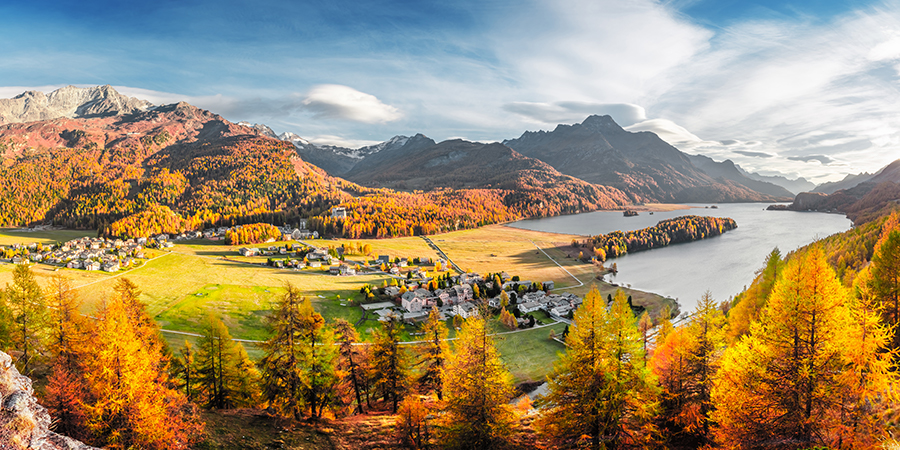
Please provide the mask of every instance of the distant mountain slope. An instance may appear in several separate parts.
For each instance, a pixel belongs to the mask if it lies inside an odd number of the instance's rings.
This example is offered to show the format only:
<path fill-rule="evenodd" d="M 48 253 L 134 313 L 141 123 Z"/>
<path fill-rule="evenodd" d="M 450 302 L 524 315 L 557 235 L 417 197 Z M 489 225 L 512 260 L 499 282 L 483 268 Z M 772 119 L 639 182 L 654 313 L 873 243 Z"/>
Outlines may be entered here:
<path fill-rule="evenodd" d="M 542 160 L 563 173 L 577 177 L 589 182 L 615 187 L 627 193 L 635 201 L 699 202 L 720 201 L 772 201 L 778 199 L 774 196 L 757 192 L 730 180 L 716 180 L 695 167 L 684 153 L 660 139 L 656 134 L 648 132 L 632 133 L 624 130 L 608 116 L 590 116 L 582 124 L 560 125 L 552 132 L 525 132 L 521 137 L 503 142 L 525 156 Z"/>
<path fill-rule="evenodd" d="M 713 159 L 703 155 L 687 155 L 692 164 L 708 175 L 716 179 L 721 178 L 728 179 L 757 192 L 770 195 L 774 197 L 778 197 L 789 199 L 795 195 L 783 187 L 778 185 L 763 181 L 755 180 L 744 175 L 736 165 L 730 160 L 719 162 L 714 161 Z"/>
<path fill-rule="evenodd" d="M 370 163 L 377 163 L 380 158 L 375 156 L 381 153 L 395 155 L 404 155 L 435 144 L 432 140 L 420 134 L 412 137 L 396 136 L 385 142 L 355 149 L 326 145 L 317 145 L 293 141 L 297 149 L 298 154 L 305 160 L 321 168 L 332 175 L 344 177 L 358 164 L 365 159 L 367 167 Z"/>
<path fill-rule="evenodd" d="M 841 189 L 828 194 L 820 192 L 799 193 L 791 205 L 778 208 L 770 207 L 770 209 L 787 209 L 799 211 L 824 211 L 845 213 L 857 226 L 883 215 L 886 211 L 896 208 L 900 208 L 900 160 L 896 160 L 878 171 L 874 175 L 866 177 L 867 181 L 856 184 L 852 188 Z"/>
<path fill-rule="evenodd" d="M 815 187 L 811 192 L 830 194 L 840 190 L 849 189 L 854 187 L 861 183 L 869 181 L 875 174 L 863 173 L 858 174 L 847 174 L 844 179 L 836 182 L 829 182 L 823 183 Z"/>
<path fill-rule="evenodd" d="M 453 180 L 441 181 L 441 187 L 427 192 L 399 192 L 384 188 L 370 189 L 328 174 L 298 156 L 298 147 L 310 144 L 295 135 L 284 134 L 275 140 L 273 131 L 264 125 L 239 125 L 183 102 L 126 114 L 87 118 L 64 118 L 0 125 L 0 227 L 50 223 L 75 228 L 95 228 L 109 236 L 138 236 L 258 222 L 294 225 L 307 218 L 309 228 L 324 234 L 357 238 L 406 236 L 456 230 L 525 218 L 616 207 L 625 203 L 625 195 L 560 174 L 539 161 L 530 160 L 498 144 L 508 156 L 528 162 L 514 177 L 499 180 L 503 187 L 481 182 L 482 188 L 446 188 Z M 435 142 L 418 134 L 410 138 L 402 137 L 362 150 L 380 158 L 410 159 Z M 345 207 L 346 217 L 331 216 L 332 207 Z M 477 154 L 466 159 L 484 164 Z"/>
<path fill-rule="evenodd" d="M 440 188 L 464 189 L 469 188 L 491 188 L 527 193 L 538 202 L 551 204 L 550 198 L 556 196 L 567 204 L 564 212 L 575 212 L 603 208 L 616 208 L 628 203 L 627 196 L 613 188 L 592 185 L 584 181 L 560 173 L 544 162 L 524 156 L 504 145 L 497 143 L 487 144 L 456 140 L 446 141 L 426 147 L 419 148 L 432 140 L 418 134 L 402 147 L 386 149 L 368 157 L 345 175 L 347 179 L 365 186 L 386 187 L 405 190 L 428 190 Z"/>
<path fill-rule="evenodd" d="M 795 179 L 790 179 L 784 176 L 767 176 L 752 172 L 747 172 L 738 165 L 735 165 L 741 173 L 751 179 L 771 183 L 783 187 L 794 195 L 799 193 L 812 191 L 816 186 L 816 184 L 809 181 L 802 177 Z"/>
<path fill-rule="evenodd" d="M 842 180 L 835 182 L 829 182 L 818 185 L 812 192 L 830 194 L 842 190 L 851 189 L 863 183 L 879 184 L 885 181 L 891 181 L 896 183 L 900 183 L 900 159 L 898 159 L 872 174 L 866 173 L 854 174 L 849 174 Z"/>
<path fill-rule="evenodd" d="M 69 118 L 86 118 L 128 114 L 149 110 L 153 105 L 146 101 L 122 95 L 108 85 L 88 88 L 79 88 L 72 86 L 67 86 L 56 90 L 48 94 L 35 91 L 29 91 L 11 99 L 0 99 L 0 124 L 9 123 L 19 123 L 55 119 L 64 117 Z"/>

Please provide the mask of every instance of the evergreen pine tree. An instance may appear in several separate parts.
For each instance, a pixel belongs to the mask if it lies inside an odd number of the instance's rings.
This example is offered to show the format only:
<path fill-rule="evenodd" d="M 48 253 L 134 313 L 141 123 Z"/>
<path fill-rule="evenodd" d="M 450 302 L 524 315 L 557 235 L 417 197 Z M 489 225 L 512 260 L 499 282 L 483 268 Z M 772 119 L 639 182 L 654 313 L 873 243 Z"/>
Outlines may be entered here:
<path fill-rule="evenodd" d="M 224 409 L 255 406 L 258 402 L 259 396 L 257 384 L 259 375 L 240 343 L 234 341 L 224 323 L 214 316 L 210 316 L 203 336 L 199 341 L 196 357 L 196 387 L 207 395 L 206 405 L 211 408 Z"/>

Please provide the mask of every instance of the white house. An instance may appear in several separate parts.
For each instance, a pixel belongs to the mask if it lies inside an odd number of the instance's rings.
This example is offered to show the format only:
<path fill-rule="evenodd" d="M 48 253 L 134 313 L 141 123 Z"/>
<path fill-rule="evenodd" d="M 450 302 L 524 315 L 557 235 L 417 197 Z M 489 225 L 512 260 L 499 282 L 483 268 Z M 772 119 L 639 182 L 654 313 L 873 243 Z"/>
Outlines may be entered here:
<path fill-rule="evenodd" d="M 538 302 L 534 301 L 527 301 L 529 302 L 519 303 L 518 308 L 521 313 L 526 314 L 540 310 L 542 306 L 542 304 Z"/>
<path fill-rule="evenodd" d="M 421 297 L 414 297 L 403 298 L 401 301 L 401 306 L 409 312 L 421 312 L 425 308 L 426 304 L 426 299 Z"/>
<path fill-rule="evenodd" d="M 461 316 L 464 318 L 468 318 L 479 314 L 478 307 L 474 304 L 470 302 L 467 302 L 458 304 L 453 307 L 453 314 Z"/>

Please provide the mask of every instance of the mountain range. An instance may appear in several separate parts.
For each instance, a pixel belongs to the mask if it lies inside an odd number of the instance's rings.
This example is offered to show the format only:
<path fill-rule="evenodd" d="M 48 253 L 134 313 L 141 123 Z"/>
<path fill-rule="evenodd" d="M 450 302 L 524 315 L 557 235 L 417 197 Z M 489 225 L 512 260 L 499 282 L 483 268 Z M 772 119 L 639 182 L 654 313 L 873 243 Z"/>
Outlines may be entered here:
<path fill-rule="evenodd" d="M 139 212 L 148 206 L 142 193 L 162 171 L 182 176 L 168 202 L 158 202 L 185 218 L 201 221 L 209 214 L 217 220 L 242 220 L 255 208 L 233 204 L 238 200 L 255 204 L 265 215 L 286 209 L 290 203 L 283 198 L 272 199 L 272 180 L 264 174 L 247 175 L 251 167 L 241 167 L 238 154 L 265 166 L 267 158 L 282 165 L 276 171 L 285 197 L 315 192 L 318 200 L 291 209 L 291 214 L 314 215 L 361 195 L 402 196 L 402 192 L 434 192 L 439 201 L 450 201 L 447 192 L 469 191 L 467 202 L 484 196 L 498 202 L 493 218 L 580 212 L 600 208 L 622 208 L 633 202 L 669 202 L 790 201 L 794 193 L 771 181 L 792 182 L 748 173 L 729 160 L 717 162 L 703 155 L 687 155 L 650 132 L 627 132 L 608 116 L 590 116 L 579 124 L 557 126 L 553 131 L 524 132 L 520 137 L 494 144 L 454 140 L 437 142 L 421 134 L 399 136 L 375 145 L 356 149 L 315 145 L 293 133 L 278 134 L 263 124 L 232 123 L 219 116 L 184 103 L 159 106 L 120 94 L 108 85 L 85 89 L 69 86 L 47 94 L 29 91 L 13 99 L 0 100 L 0 149 L 8 177 L 44 164 L 69 163 L 68 183 L 49 195 L 41 208 L 28 207 L 27 221 L 52 220 L 80 226 L 100 226 Z M 69 210 L 83 211 L 89 195 L 104 190 L 78 171 L 92 165 L 95 178 L 122 183 L 120 195 L 132 203 L 127 207 L 105 206 L 97 224 Z M 231 180 L 240 172 L 254 192 L 236 188 Z M 12 193 L 3 201 L 11 211 L 24 208 Z M 13 219 L 0 203 L 0 214 Z M 216 170 L 204 166 L 218 163 Z M 796 180 L 798 187 L 809 182 Z"/>
<path fill-rule="evenodd" d="M 331 174 L 368 186 L 390 186 L 413 189 L 439 186 L 456 188 L 478 184 L 497 184 L 497 178 L 511 177 L 525 165 L 544 171 L 551 170 L 597 185 L 621 191 L 632 202 L 668 202 L 789 201 L 794 194 L 772 183 L 747 177 L 729 161 L 720 164 L 701 156 L 712 176 L 695 166 L 690 157 L 648 132 L 632 133 L 621 128 L 608 116 L 590 116 L 582 124 L 562 125 L 552 132 L 526 132 L 519 138 L 502 142 L 509 149 L 500 152 L 498 145 L 448 141 L 439 144 L 421 134 L 413 137 L 397 136 L 379 145 L 352 150 L 336 147 L 321 147 L 306 143 L 297 145 L 300 156 Z M 482 166 L 493 167 L 489 178 L 475 175 Z M 477 154 L 483 150 L 484 154 L 476 158 L 462 156 Z M 436 178 L 435 170 L 443 172 Z"/>

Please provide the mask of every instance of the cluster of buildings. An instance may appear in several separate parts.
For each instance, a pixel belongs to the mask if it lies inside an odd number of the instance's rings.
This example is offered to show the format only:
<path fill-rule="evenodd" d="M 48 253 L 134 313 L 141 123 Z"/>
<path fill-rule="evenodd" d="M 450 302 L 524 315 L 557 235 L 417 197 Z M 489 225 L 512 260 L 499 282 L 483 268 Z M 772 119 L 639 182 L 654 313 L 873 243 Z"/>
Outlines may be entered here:
<path fill-rule="evenodd" d="M 174 235 L 169 239 L 176 241 L 197 239 L 220 240 L 224 240 L 226 232 L 230 229 L 241 229 L 241 224 L 233 227 L 225 227 L 209 228 L 202 231 L 187 231 Z M 314 239 L 319 237 L 318 231 L 311 231 L 305 228 L 307 223 L 305 219 L 300 219 L 299 228 L 288 226 L 277 227 L 281 233 L 281 241 L 308 239 Z"/>
<path fill-rule="evenodd" d="M 135 261 L 144 258 L 144 246 L 148 243 L 147 238 L 132 239 L 128 240 L 84 237 L 72 240 L 60 245 L 18 244 L 0 249 L 4 256 L 9 256 L 4 260 L 15 264 L 23 264 L 31 262 L 63 266 L 69 268 L 93 271 L 101 270 L 109 272 L 115 272 L 133 265 Z"/>
<path fill-rule="evenodd" d="M 385 294 L 394 299 L 399 299 L 399 306 L 392 303 L 381 303 L 373 305 L 364 305 L 365 309 L 370 309 L 382 319 L 391 313 L 401 315 L 404 321 L 414 323 L 426 320 L 432 308 L 437 307 L 443 318 L 455 316 L 466 318 L 479 314 L 478 303 L 475 298 L 473 286 L 483 282 L 486 287 L 493 287 L 493 282 L 483 280 L 480 274 L 467 273 L 452 277 L 452 285 L 445 289 L 429 290 L 424 288 L 425 282 L 420 286 L 416 280 L 409 280 L 401 294 L 401 287 L 389 286 L 384 289 Z M 553 316 L 564 317 L 581 305 L 582 299 L 572 293 L 550 294 L 543 290 L 528 292 L 517 295 L 510 291 L 509 295 L 517 299 L 517 306 L 522 315 L 542 310 Z M 515 291 L 518 286 L 532 287 L 533 283 L 529 281 L 509 281 L 509 276 L 505 273 L 501 275 L 505 281 L 503 285 L 504 290 Z M 501 300 L 498 296 L 488 300 L 488 307 L 500 308 Z M 544 289 L 552 289 L 552 283 L 542 283 Z"/>
<path fill-rule="evenodd" d="M 549 315 L 559 317 L 564 317 L 579 307 L 583 303 L 582 299 L 571 293 L 553 294 L 548 294 L 544 291 L 540 290 L 533 292 L 525 293 L 518 299 L 517 306 L 519 310 L 522 314 L 526 314 L 541 310 L 546 311 Z M 499 306 L 499 300 L 496 305 Z"/>

